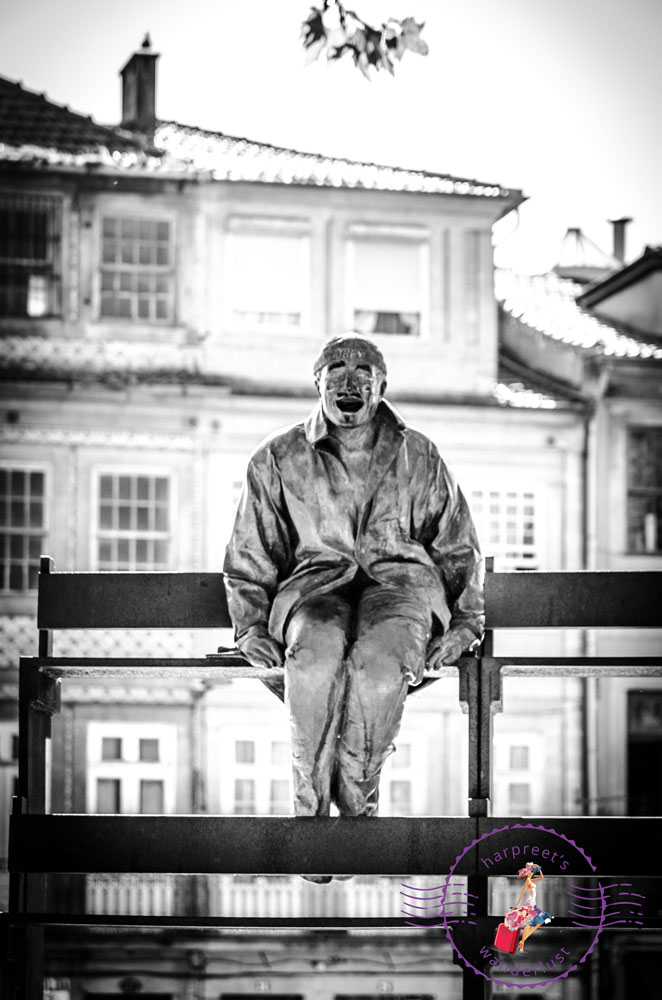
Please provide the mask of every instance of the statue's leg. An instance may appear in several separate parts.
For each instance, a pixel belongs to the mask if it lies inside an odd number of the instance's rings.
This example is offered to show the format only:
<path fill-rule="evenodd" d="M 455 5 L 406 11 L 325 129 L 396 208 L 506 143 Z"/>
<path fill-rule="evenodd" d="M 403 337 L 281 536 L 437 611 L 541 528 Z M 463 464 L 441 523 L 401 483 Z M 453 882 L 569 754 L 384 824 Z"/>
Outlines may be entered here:
<path fill-rule="evenodd" d="M 328 815 L 330 806 L 330 787 L 336 764 L 336 746 L 346 683 L 344 659 L 353 618 L 353 609 L 347 601 L 337 596 L 325 596 L 307 601 L 293 613 L 286 630 L 285 695 L 290 714 L 294 789 L 294 809 L 296 815 Z"/>
<path fill-rule="evenodd" d="M 420 676 L 424 667 L 431 622 L 430 612 L 424 599 L 405 598 L 392 587 L 371 586 L 362 594 L 357 613 L 356 638 L 347 658 L 348 678 L 345 708 L 340 731 L 335 796 L 342 815 L 373 815 L 377 813 L 380 770 L 392 749 L 393 741 L 399 729 L 410 675 Z"/>

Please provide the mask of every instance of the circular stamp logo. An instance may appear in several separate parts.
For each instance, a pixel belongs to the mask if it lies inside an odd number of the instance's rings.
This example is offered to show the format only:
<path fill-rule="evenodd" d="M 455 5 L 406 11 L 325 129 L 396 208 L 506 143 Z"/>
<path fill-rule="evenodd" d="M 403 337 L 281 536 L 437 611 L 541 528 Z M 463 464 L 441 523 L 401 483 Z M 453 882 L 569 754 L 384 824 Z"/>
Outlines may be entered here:
<path fill-rule="evenodd" d="M 541 987 L 566 977 L 580 966 L 592 952 L 604 927 L 615 925 L 641 925 L 642 895 L 631 891 L 631 884 L 614 880 L 599 881 L 596 868 L 586 851 L 563 834 L 543 826 L 514 823 L 492 829 L 470 843 L 457 857 L 444 880 L 438 885 L 424 889 L 403 884 L 401 894 L 405 922 L 414 927 L 442 927 L 461 963 L 492 983 L 521 989 Z M 511 877 L 516 891 L 522 890 L 522 899 L 510 902 L 496 938 L 481 940 L 483 921 L 477 922 L 476 899 L 467 892 L 463 876 L 474 871 L 493 876 Z M 564 918 L 577 930 L 562 937 L 548 933 L 546 928 L 554 926 L 553 917 L 545 909 L 553 897 Z M 554 877 L 564 874 L 562 895 L 545 892 Z M 533 872 L 536 885 L 524 879 L 523 870 Z M 535 931 L 534 945 L 528 944 Z"/>

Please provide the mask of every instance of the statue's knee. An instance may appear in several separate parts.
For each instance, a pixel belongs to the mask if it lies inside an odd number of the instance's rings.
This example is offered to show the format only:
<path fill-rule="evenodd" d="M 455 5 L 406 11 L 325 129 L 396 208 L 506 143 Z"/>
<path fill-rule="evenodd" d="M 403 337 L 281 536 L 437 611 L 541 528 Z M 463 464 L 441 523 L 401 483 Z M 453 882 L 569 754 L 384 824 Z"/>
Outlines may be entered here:
<path fill-rule="evenodd" d="M 286 661 L 286 669 L 296 672 L 306 672 L 313 669 L 325 671 L 330 670 L 335 671 L 342 662 L 344 657 L 346 642 L 344 634 L 338 630 L 322 626 L 318 627 L 314 626 L 295 636 L 285 650 Z"/>
<path fill-rule="evenodd" d="M 355 643 L 348 658 L 348 668 L 353 677 L 354 681 L 359 687 L 364 686 L 376 694 L 387 694 L 392 691 L 394 683 L 400 681 L 402 673 L 398 657 L 393 655 L 393 651 L 375 638 L 364 637 Z"/>
<path fill-rule="evenodd" d="M 370 685 L 373 689 L 387 693 L 393 690 L 393 686 L 401 683 L 404 679 L 419 678 L 425 668 L 425 646 L 412 634 L 410 643 L 396 642 L 388 629 L 371 629 L 359 637 L 353 646 L 349 660 L 358 684 Z"/>

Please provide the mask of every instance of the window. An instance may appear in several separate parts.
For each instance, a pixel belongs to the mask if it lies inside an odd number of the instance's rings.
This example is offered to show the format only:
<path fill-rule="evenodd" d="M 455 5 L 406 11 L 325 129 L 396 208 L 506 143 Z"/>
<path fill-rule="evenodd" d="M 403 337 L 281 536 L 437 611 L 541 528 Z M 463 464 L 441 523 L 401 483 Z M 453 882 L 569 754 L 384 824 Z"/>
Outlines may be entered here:
<path fill-rule="evenodd" d="M 392 780 L 390 784 L 391 815 L 410 815 L 412 810 L 412 793 L 411 782 L 403 780 Z"/>
<path fill-rule="evenodd" d="M 119 779 L 100 778 L 97 781 L 97 806 L 96 811 L 99 813 L 109 813 L 116 814 L 121 812 L 120 782 Z"/>
<path fill-rule="evenodd" d="M 97 569 L 104 570 L 142 571 L 168 568 L 170 543 L 169 524 L 169 481 L 167 477 L 108 473 L 99 476 L 99 522 L 97 546 Z"/>
<path fill-rule="evenodd" d="M 348 258 L 351 311 L 351 325 L 359 332 L 365 334 L 415 336 L 421 336 L 427 305 L 427 285 L 428 249 L 425 230 L 357 225 L 351 226 Z"/>
<path fill-rule="evenodd" d="M 147 762 L 159 762 L 159 739 L 139 739 L 139 760 Z"/>
<path fill-rule="evenodd" d="M 145 814 L 159 814 L 163 813 L 164 799 L 164 785 L 162 780 L 144 779 L 140 781 L 140 813 Z"/>
<path fill-rule="evenodd" d="M 166 220 L 126 217 L 104 217 L 102 221 L 101 274 L 101 316 L 160 323 L 172 322 L 174 317 L 174 254 L 171 223 Z"/>
<path fill-rule="evenodd" d="M 62 208 L 60 200 L 53 196 L 35 195 L 0 195 L 0 316 L 23 317 L 44 317 L 61 315 L 61 288 L 60 284 L 62 225 Z"/>
<path fill-rule="evenodd" d="M 627 542 L 629 551 L 636 553 L 659 553 L 662 549 L 662 427 L 638 427 L 630 429 L 628 436 L 628 483 L 627 506 Z"/>
<path fill-rule="evenodd" d="M 255 761 L 255 745 L 253 741 L 238 740 L 235 744 L 235 760 L 237 763 L 248 764 L 253 764 Z"/>
<path fill-rule="evenodd" d="M 255 781 L 251 779 L 241 778 L 234 781 L 234 795 L 235 799 L 234 812 L 239 815 L 248 815 L 255 814 Z"/>
<path fill-rule="evenodd" d="M 391 759 L 393 768 L 407 768 L 411 767 L 411 745 L 406 743 L 396 745 L 395 751 Z"/>
<path fill-rule="evenodd" d="M 148 813 L 153 814 L 172 813 L 176 809 L 178 756 L 177 751 L 177 726 L 172 723 L 105 721 L 92 720 L 87 725 L 87 762 L 86 807 L 89 812 L 120 812 L 124 814 Z"/>
<path fill-rule="evenodd" d="M 662 812 L 662 690 L 647 689 L 628 692 L 627 712 L 628 716 L 627 780 L 629 815 L 642 816 L 659 816 Z"/>
<path fill-rule="evenodd" d="M 513 746 L 510 747 L 510 766 L 511 770 L 527 770 L 529 767 L 529 746 Z"/>
<path fill-rule="evenodd" d="M 290 785 L 289 781 L 285 779 L 272 779 L 270 782 L 270 815 L 288 815 L 291 810 Z"/>
<path fill-rule="evenodd" d="M 537 524 L 537 499 L 534 492 L 496 488 L 490 491 L 474 490 L 470 492 L 469 503 L 483 553 L 495 556 L 496 569 L 535 570 L 539 563 Z"/>
<path fill-rule="evenodd" d="M 102 749 L 101 756 L 103 761 L 114 760 L 122 760 L 122 741 L 120 738 L 112 737 L 104 737 L 102 740 Z"/>
<path fill-rule="evenodd" d="M 307 324 L 309 311 L 311 276 L 309 227 L 306 221 L 282 219 L 233 217 L 229 222 L 227 285 L 231 299 L 231 323 L 235 327 L 256 332 L 275 329 L 296 332 Z"/>
<path fill-rule="evenodd" d="M 36 589 L 39 569 L 39 558 L 45 547 L 45 476 L 43 472 L 24 469 L 6 469 L 0 469 L 0 587 L 3 592 L 27 593 Z"/>
<path fill-rule="evenodd" d="M 220 811 L 225 814 L 235 813 L 257 815 L 287 815 L 291 813 L 292 801 L 292 764 L 287 722 L 274 726 L 257 722 L 252 725 L 224 726 L 219 745 L 220 752 L 227 765 L 221 769 L 219 795 Z"/>
<path fill-rule="evenodd" d="M 516 814 L 526 813 L 530 811 L 530 785 L 527 783 L 509 783 L 509 813 Z"/>
<path fill-rule="evenodd" d="M 275 765 L 286 766 L 290 764 L 291 756 L 290 743 L 283 741 L 280 741 L 271 743 L 271 763 Z"/>

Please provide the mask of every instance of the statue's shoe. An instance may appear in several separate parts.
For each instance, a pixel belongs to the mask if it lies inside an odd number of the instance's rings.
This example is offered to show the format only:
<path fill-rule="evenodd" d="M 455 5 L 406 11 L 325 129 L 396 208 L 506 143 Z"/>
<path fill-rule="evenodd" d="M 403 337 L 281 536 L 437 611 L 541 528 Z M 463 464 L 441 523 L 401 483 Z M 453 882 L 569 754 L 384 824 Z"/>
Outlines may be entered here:
<path fill-rule="evenodd" d="M 301 875 L 300 877 L 305 880 L 318 884 L 329 884 L 330 882 L 335 880 L 340 881 L 345 881 L 353 879 L 355 875 L 338 875 L 334 876 L 328 875 Z"/>

